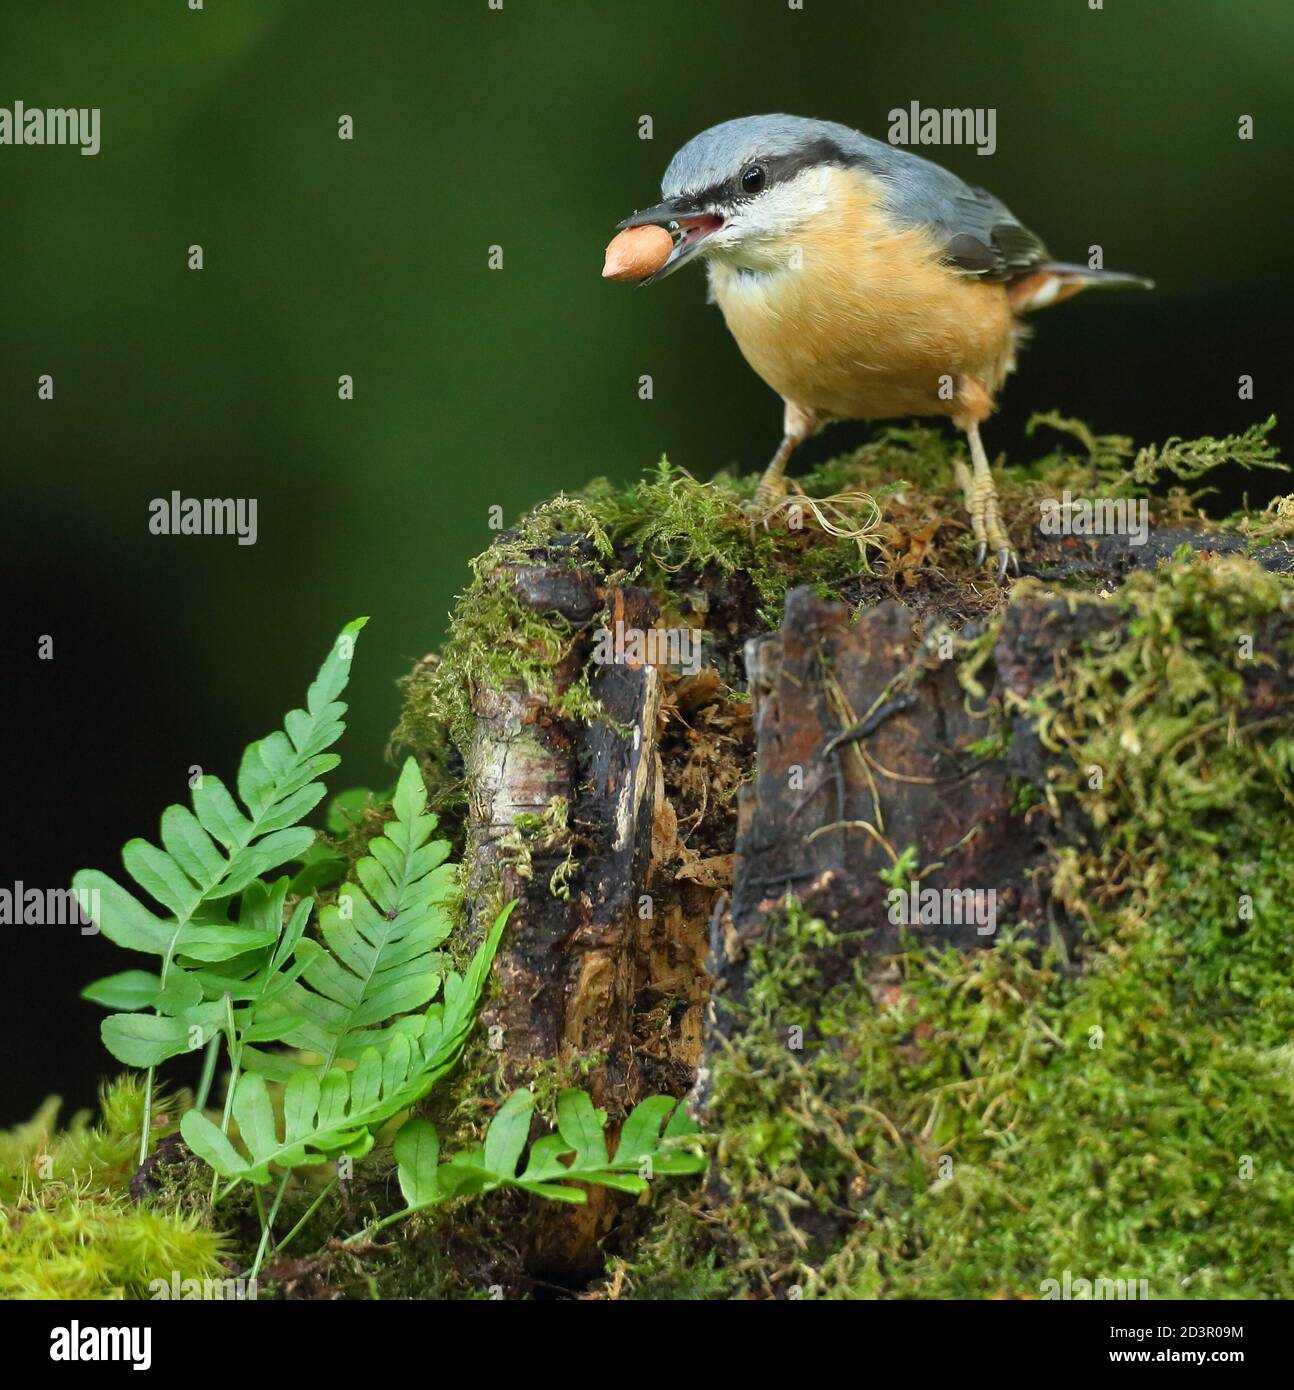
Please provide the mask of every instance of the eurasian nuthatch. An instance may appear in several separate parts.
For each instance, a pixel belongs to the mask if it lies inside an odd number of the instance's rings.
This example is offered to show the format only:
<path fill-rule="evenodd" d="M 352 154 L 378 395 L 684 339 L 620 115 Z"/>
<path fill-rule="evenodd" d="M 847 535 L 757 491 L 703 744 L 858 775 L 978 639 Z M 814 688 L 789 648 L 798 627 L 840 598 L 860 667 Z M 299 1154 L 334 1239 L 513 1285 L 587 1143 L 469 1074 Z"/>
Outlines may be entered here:
<path fill-rule="evenodd" d="M 784 399 L 784 436 L 756 492 L 757 510 L 787 491 L 784 469 L 793 450 L 829 420 L 948 415 L 968 436 L 973 473 L 960 460 L 955 464 L 981 560 L 991 546 L 1002 574 L 1015 555 L 999 514 L 996 491 L 979 433 L 1025 332 L 1021 316 L 1093 285 L 1153 287 L 1142 278 L 1058 262 L 1000 201 L 925 159 L 832 122 L 777 114 L 730 120 L 698 134 L 673 157 L 662 182 L 663 202 L 619 223 L 620 228 L 662 224 L 678 233 L 668 260 L 643 284 L 656 282 L 699 254 L 707 261 L 711 293 L 749 365 Z"/>

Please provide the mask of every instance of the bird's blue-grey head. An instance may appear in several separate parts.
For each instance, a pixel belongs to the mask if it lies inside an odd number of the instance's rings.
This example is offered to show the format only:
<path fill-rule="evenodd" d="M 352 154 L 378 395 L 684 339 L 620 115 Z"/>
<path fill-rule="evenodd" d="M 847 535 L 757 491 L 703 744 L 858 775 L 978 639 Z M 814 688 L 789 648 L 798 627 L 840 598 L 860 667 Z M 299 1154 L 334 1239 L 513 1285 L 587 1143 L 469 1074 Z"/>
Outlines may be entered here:
<path fill-rule="evenodd" d="M 822 209 L 827 186 L 821 174 L 825 169 L 851 167 L 864 163 L 872 142 L 846 126 L 827 121 L 784 115 L 763 115 L 731 120 L 707 129 L 683 146 L 672 159 L 662 181 L 663 202 L 619 223 L 620 229 L 657 223 L 677 232 L 675 246 L 664 267 L 642 283 L 659 280 L 699 253 L 724 257 L 754 269 L 775 267 L 798 228 Z"/>

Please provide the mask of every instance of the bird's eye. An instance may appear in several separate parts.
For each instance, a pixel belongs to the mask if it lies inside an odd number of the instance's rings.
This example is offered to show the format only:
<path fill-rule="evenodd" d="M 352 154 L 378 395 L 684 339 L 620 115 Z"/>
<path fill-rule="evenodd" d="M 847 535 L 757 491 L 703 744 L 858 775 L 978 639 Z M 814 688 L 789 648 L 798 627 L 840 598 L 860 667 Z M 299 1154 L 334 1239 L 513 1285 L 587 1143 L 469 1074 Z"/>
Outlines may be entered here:
<path fill-rule="evenodd" d="M 741 188 L 748 194 L 755 194 L 762 190 L 766 181 L 766 174 L 762 165 L 756 163 L 748 166 L 744 169 L 740 177 Z"/>

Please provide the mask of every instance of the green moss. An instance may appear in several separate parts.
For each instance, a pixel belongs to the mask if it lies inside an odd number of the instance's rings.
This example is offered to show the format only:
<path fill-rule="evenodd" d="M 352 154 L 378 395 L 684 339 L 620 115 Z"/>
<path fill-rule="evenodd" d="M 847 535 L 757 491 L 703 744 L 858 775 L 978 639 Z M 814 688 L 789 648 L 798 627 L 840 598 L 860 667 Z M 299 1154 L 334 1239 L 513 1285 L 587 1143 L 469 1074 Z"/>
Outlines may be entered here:
<path fill-rule="evenodd" d="M 535 852 L 553 854 L 565 848 L 565 856 L 550 873 L 548 889 L 551 896 L 569 900 L 570 892 L 569 880 L 575 868 L 574 845 L 569 825 L 569 802 L 566 797 L 554 796 L 550 800 L 543 814 L 529 813 L 518 814 L 513 819 L 513 830 L 499 840 L 499 849 L 512 863 L 519 877 L 527 881 L 533 877 L 533 856 Z"/>
<path fill-rule="evenodd" d="M 446 833 L 456 840 L 456 849 L 462 849 L 454 832 L 460 829 L 466 813 L 462 757 L 450 734 L 450 715 L 439 701 L 436 674 L 442 660 L 438 654 L 426 656 L 407 676 L 396 682 L 402 698 L 400 719 L 389 740 L 388 758 L 395 763 L 409 751 L 417 755 L 428 792 L 428 808 L 444 819 Z"/>
<path fill-rule="evenodd" d="M 556 691 L 554 672 L 567 658 L 582 629 L 557 613 L 539 615 L 520 602 L 507 570 L 508 546 L 487 552 L 473 561 L 474 581 L 459 599 L 441 659 L 430 680 L 429 705 L 438 723 L 442 723 L 460 752 L 469 745 L 474 722 L 470 700 L 477 687 L 510 688 L 520 684 L 567 719 L 595 720 L 602 712 L 589 687 L 585 672 L 560 693 Z"/>
<path fill-rule="evenodd" d="M 1134 572 L 1114 598 L 1069 595 L 1072 612 L 1094 605 L 1119 615 L 1087 652 L 1063 663 L 1055 679 L 1027 701 L 1008 700 L 1008 709 L 1024 713 L 1036 724 L 1045 747 L 1068 754 L 1068 762 L 1047 790 L 1054 806 L 1058 796 L 1074 796 L 1100 836 L 1100 849 L 1083 865 L 1081 884 L 1066 887 L 1071 900 L 1097 881 L 1109 888 L 1125 883 L 1149 895 L 1175 859 L 1188 854 L 1215 858 L 1229 852 L 1237 820 L 1251 817 L 1258 800 L 1268 799 L 1281 819 L 1294 804 L 1294 739 L 1286 678 L 1294 653 L 1294 585 L 1288 577 L 1270 574 L 1245 557 L 1207 558 L 1187 553 L 1153 571 Z M 1017 597 L 1040 591 L 1034 581 L 1022 582 Z M 1258 687 L 1271 709 L 1253 709 Z"/>
<path fill-rule="evenodd" d="M 752 496 L 758 476 L 738 477 L 723 474 L 704 484 L 662 459 L 657 470 L 627 489 L 616 489 L 604 479 L 597 480 L 582 493 L 616 546 L 629 552 L 635 564 L 630 575 L 664 591 L 702 575 L 747 576 L 762 605 L 778 605 L 792 584 L 829 585 L 855 575 L 882 543 L 876 534 L 857 542 L 830 536 L 815 528 L 810 515 L 795 518 L 803 525 L 789 525 L 786 517 L 755 527 L 741 505 Z M 813 473 L 798 483 L 806 497 L 820 499 L 840 491 L 856 490 L 856 483 L 836 486 L 832 475 Z M 870 499 L 863 497 L 849 520 L 863 524 L 875 511 Z"/>
<path fill-rule="evenodd" d="M 727 1044 L 711 1066 L 712 1207 L 675 1201 L 625 1269 L 635 1296 L 1039 1298 L 1048 1279 L 1146 1279 L 1149 1297 L 1290 1297 L 1294 1289 L 1288 1234 L 1294 1210 L 1294 1177 L 1285 1142 L 1294 1119 L 1294 979 L 1288 967 L 1287 905 L 1294 900 L 1294 819 L 1289 815 L 1294 713 L 1281 674 L 1290 669 L 1290 586 L 1243 559 L 1207 562 L 1181 557 L 1154 574 L 1135 575 L 1117 599 L 1071 599 L 1115 606 L 1121 620 L 1027 708 L 1072 768 L 1047 789 L 1057 808 L 1076 802 L 1100 828 L 1091 850 L 1074 845 L 1057 862 L 1057 880 L 1088 924 L 1076 958 L 1005 929 L 992 949 L 971 955 L 912 948 L 839 982 L 842 944 L 793 906 L 751 957 L 749 991 L 733 1011 Z M 1237 637 L 1255 635 L 1255 657 L 1237 661 Z M 1104 760 L 1104 787 L 1088 787 L 1087 767 Z M 982 662 L 995 633 L 967 653 Z"/>
<path fill-rule="evenodd" d="M 138 1202 L 129 1192 L 143 1111 L 143 1093 L 139 1077 L 126 1077 L 104 1089 L 98 1123 L 91 1123 L 88 1113 L 77 1114 L 63 1131 L 56 1130 L 58 1099 L 48 1100 L 32 1120 L 0 1135 L 0 1299 L 96 1299 L 149 1298 L 152 1280 L 223 1279 L 230 1242 L 222 1232 L 212 1229 L 204 1212 L 193 1205 L 179 1211 L 179 1194 L 172 1190 L 159 1201 Z M 153 1117 L 159 1135 L 175 1130 L 180 1105 L 172 1098 L 158 1096 Z"/>
<path fill-rule="evenodd" d="M 1140 492 L 1171 477 L 1183 483 L 1193 481 L 1220 467 L 1231 464 L 1247 470 L 1258 468 L 1288 471 L 1268 437 L 1277 424 L 1275 415 L 1250 426 L 1239 435 L 1183 440 L 1174 436 L 1161 445 L 1148 445 L 1137 448 L 1130 438 L 1117 435 L 1097 436 L 1085 423 L 1050 412 L 1033 415 L 1025 428 L 1031 438 L 1041 426 L 1074 437 L 1083 445 L 1089 477 L 1094 472 L 1104 495 L 1117 496 L 1133 491 Z M 1047 475 L 1079 461 L 1059 450 L 1040 462 Z"/>
<path fill-rule="evenodd" d="M 125 1192 L 137 1166 L 140 1127 L 144 1110 L 144 1093 L 141 1076 L 127 1074 L 102 1088 L 97 1123 L 88 1110 L 75 1113 L 62 1130 L 58 1129 L 59 1097 L 50 1097 L 31 1120 L 0 1134 L 0 1202 L 11 1204 L 39 1185 L 50 1182 L 69 1187 L 88 1184 L 101 1192 Z M 177 1100 L 162 1093 L 155 1097 L 154 1124 L 159 1137 L 178 1127 Z"/>
<path fill-rule="evenodd" d="M 1012 784 L 1014 793 L 1012 807 L 1013 814 L 1023 816 L 1034 806 L 1042 803 L 1044 798 L 1039 789 L 1030 782 L 1023 779 L 1013 779 Z"/>
<path fill-rule="evenodd" d="M 913 951 L 894 962 L 902 983 L 883 990 L 858 980 L 821 994 L 806 935 L 791 936 L 789 971 L 780 947 L 760 962 L 762 988 L 742 1012 L 740 1043 L 715 1063 L 712 1120 L 723 1203 L 708 1213 L 677 1202 L 630 1270 L 636 1296 L 926 1297 L 931 1298 L 1038 1297 L 1049 1277 L 1147 1279 L 1151 1297 L 1289 1297 L 1294 1290 L 1288 1247 L 1294 1180 L 1283 1140 L 1294 1117 L 1294 1003 L 1279 903 L 1294 896 L 1294 834 L 1275 843 L 1245 846 L 1245 872 L 1202 879 L 1189 868 L 1177 873 L 1161 910 L 1111 931 L 1073 976 L 1057 956 L 1010 938 L 976 958 Z M 1260 883 L 1263 905 L 1247 923 L 1236 920 L 1236 896 Z M 789 1029 L 804 1028 L 803 1052 L 788 1048 Z"/>
<path fill-rule="evenodd" d="M 534 509 L 473 563 L 473 580 L 458 599 L 442 655 L 424 660 L 405 684 L 405 708 L 394 740 L 418 753 L 433 792 L 462 805 L 461 758 L 474 728 L 470 695 L 476 686 L 518 683 L 575 720 L 603 717 L 583 670 L 558 694 L 553 673 L 589 629 L 609 622 L 606 611 L 577 626 L 554 613 L 537 614 L 520 603 L 511 579 L 512 567 L 536 562 L 584 568 L 607 588 L 638 583 L 654 591 L 664 612 L 685 607 L 684 590 L 701 580 L 722 580 L 753 626 L 775 627 L 787 589 L 801 585 L 857 603 L 859 575 L 867 576 L 872 557 L 902 551 L 910 535 L 942 519 L 956 524 L 941 534 L 938 563 L 951 585 L 974 585 L 981 577 L 953 468 L 953 458 L 965 458 L 965 442 L 952 430 L 918 426 L 882 429 L 863 447 L 814 468 L 796 481 L 796 508 L 755 527 L 741 505 L 752 497 L 759 475 L 717 477 L 703 484 L 663 459 L 654 471 L 627 487 L 596 479 L 575 496 L 560 495 Z M 1282 468 L 1267 437 L 1275 421 L 1254 425 L 1240 435 L 1137 448 L 1124 436 L 1095 436 L 1084 424 L 1051 413 L 1034 417 L 1029 433 L 1046 426 L 1079 441 L 1079 452 L 1059 448 L 1032 460 L 1013 461 L 995 469 L 1003 518 L 1011 529 L 1036 525 L 1039 501 L 1069 487 L 1078 494 L 1141 495 L 1159 480 L 1193 481 L 1223 463 L 1249 468 Z M 1257 542 L 1294 532 L 1294 514 L 1276 510 L 1233 520 Z M 1150 502 L 1155 522 L 1182 520 L 1202 494 L 1176 488 Z M 846 495 L 856 500 L 837 504 L 836 523 L 864 531 L 857 541 L 833 536 L 818 526 L 809 503 Z M 966 611 L 983 612 L 995 601 L 980 594 Z"/>
<path fill-rule="evenodd" d="M 979 759 L 993 760 L 1000 759 L 1010 747 L 1011 731 L 1007 726 L 998 726 L 989 733 L 978 739 L 968 742 L 963 750 L 966 756 Z"/>
<path fill-rule="evenodd" d="M 179 1215 L 139 1207 L 126 1198 L 48 1190 L 24 1207 L 0 1210 L 0 1299 L 91 1299 L 150 1298 L 152 1281 L 161 1280 L 170 1288 L 173 1280 L 223 1280 L 227 1274 L 223 1264 L 227 1243 L 220 1234 L 207 1228 L 198 1212 Z"/>

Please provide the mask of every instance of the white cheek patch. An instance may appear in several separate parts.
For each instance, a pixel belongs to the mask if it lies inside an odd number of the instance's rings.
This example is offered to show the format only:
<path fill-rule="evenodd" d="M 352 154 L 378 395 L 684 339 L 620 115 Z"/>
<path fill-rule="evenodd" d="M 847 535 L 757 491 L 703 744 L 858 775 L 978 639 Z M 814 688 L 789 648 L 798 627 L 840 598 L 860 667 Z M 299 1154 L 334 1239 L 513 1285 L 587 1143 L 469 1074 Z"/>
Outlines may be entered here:
<path fill-rule="evenodd" d="M 830 166 L 805 169 L 791 180 L 771 187 L 739 208 L 728 225 L 712 236 L 710 250 L 716 257 L 753 270 L 766 271 L 798 267 L 793 264 L 796 240 L 806 226 L 832 209 L 837 200 L 838 186 L 835 176 L 840 172 Z"/>
<path fill-rule="evenodd" d="M 833 176 L 836 171 L 829 167 L 818 167 L 804 170 L 791 180 L 775 185 L 742 209 L 741 222 L 744 235 L 778 238 L 793 234 L 800 226 L 828 211 L 834 203 L 835 180 Z"/>

